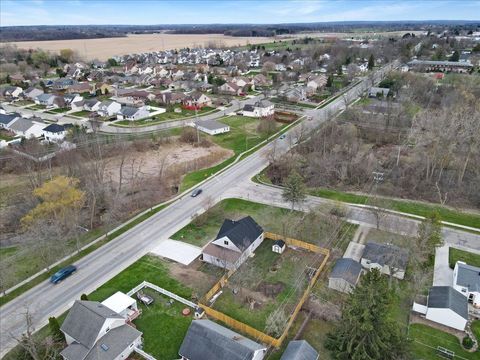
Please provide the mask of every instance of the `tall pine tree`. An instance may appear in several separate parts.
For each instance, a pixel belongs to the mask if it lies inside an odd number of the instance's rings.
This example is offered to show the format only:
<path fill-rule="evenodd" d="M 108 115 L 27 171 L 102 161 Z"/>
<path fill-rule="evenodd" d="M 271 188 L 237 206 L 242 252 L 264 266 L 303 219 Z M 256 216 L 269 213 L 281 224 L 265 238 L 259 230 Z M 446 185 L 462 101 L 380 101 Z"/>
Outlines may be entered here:
<path fill-rule="evenodd" d="M 393 292 L 389 288 L 385 277 L 381 275 L 379 271 L 375 269 L 363 276 L 360 282 L 350 296 L 343 310 L 341 319 L 335 330 L 328 334 L 326 346 L 334 359 L 343 360 L 385 360 L 402 359 L 406 353 L 406 336 L 390 316 Z"/>

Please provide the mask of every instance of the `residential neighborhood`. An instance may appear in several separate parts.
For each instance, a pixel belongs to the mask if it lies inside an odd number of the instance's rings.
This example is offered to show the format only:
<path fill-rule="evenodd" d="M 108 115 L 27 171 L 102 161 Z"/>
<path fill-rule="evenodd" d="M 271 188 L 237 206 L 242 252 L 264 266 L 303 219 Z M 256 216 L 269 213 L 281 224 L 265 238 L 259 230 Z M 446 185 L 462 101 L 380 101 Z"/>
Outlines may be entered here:
<path fill-rule="evenodd" d="M 391 360 L 480 359 L 480 54 L 479 2 L 418 2 L 248 1 L 70 1 L 45 1 L 1 2 L 0 52 L 0 358 L 7 360 Z"/>

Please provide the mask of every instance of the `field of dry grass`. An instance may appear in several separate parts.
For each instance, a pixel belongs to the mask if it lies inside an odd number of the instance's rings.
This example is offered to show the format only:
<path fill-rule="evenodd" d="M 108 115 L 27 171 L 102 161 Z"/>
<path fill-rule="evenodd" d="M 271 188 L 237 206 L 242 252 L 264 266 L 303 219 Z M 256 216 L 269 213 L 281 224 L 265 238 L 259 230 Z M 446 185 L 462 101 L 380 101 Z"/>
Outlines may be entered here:
<path fill-rule="evenodd" d="M 225 36 L 221 34 L 204 34 L 200 35 L 184 34 L 144 34 L 136 35 L 130 34 L 126 37 L 112 38 L 90 39 L 61 40 L 41 41 L 13 42 L 17 47 L 26 49 L 39 48 L 53 52 L 58 52 L 59 50 L 69 48 L 79 53 L 80 56 L 86 59 L 94 59 L 105 60 L 113 56 L 135 53 L 185 48 L 186 47 L 203 47 L 208 44 L 215 43 L 219 45 L 231 47 L 240 45 L 264 43 L 273 41 L 273 38 L 259 37 L 237 37 Z"/>

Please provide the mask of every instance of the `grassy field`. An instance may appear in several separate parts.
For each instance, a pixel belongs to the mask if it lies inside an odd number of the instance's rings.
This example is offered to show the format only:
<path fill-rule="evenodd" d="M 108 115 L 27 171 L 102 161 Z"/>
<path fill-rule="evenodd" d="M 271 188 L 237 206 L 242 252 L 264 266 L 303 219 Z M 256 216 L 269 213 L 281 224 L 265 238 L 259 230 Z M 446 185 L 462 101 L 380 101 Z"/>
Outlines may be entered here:
<path fill-rule="evenodd" d="M 218 145 L 234 151 L 234 156 L 213 167 L 189 173 L 184 177 L 180 186 L 180 192 L 186 190 L 224 168 L 235 160 L 236 156 L 245 151 L 252 148 L 263 141 L 268 138 L 270 134 L 258 134 L 257 129 L 260 120 L 253 118 L 249 118 L 241 116 L 233 116 L 220 119 L 221 122 L 230 125 L 230 132 L 214 136 L 206 135 L 209 139 Z M 287 126 L 282 124 L 277 126 L 277 130 Z"/>
<path fill-rule="evenodd" d="M 69 108 L 57 108 L 49 110 L 46 112 L 56 114 L 60 113 L 64 113 L 70 110 Z"/>
<path fill-rule="evenodd" d="M 454 248 L 450 247 L 449 250 L 449 264 L 450 268 L 454 268 L 457 261 L 462 261 L 468 264 L 469 265 L 480 267 L 480 255 L 478 254 L 473 253 Z"/>
<path fill-rule="evenodd" d="M 178 351 L 191 321 L 193 317 L 185 317 L 181 315 L 181 310 L 186 306 L 180 303 L 176 303 L 172 306 L 167 305 L 167 298 L 153 291 L 144 290 L 154 297 L 155 301 L 152 306 L 146 307 L 140 304 L 143 314 L 133 322 L 138 330 L 143 332 L 144 344 L 144 350 L 158 359 L 173 359 L 178 358 Z M 157 257 L 146 255 L 89 295 L 89 300 L 101 301 L 118 291 L 127 292 L 143 281 L 148 281 L 187 299 L 191 298 L 192 291 L 169 275 L 168 264 Z"/>
<path fill-rule="evenodd" d="M 29 109 L 34 110 L 42 110 L 46 109 L 46 106 L 44 105 L 36 104 L 30 107 L 29 108 Z"/>
<path fill-rule="evenodd" d="M 3 131 L 0 131 L 0 140 L 2 140 L 9 141 L 15 139 L 13 138 L 15 137 L 8 135 L 8 133 Z"/>
<path fill-rule="evenodd" d="M 471 324 L 471 329 L 477 340 L 478 341 L 480 342 L 480 320 L 473 320 Z"/>
<path fill-rule="evenodd" d="M 457 337 L 422 324 L 411 324 L 409 330 L 409 337 L 412 339 L 411 348 L 414 355 L 415 359 L 432 360 L 440 359 L 436 352 L 438 346 L 445 348 L 454 352 L 456 356 L 454 358 L 477 360 L 480 358 L 480 352 L 469 353 L 463 349 Z"/>
<path fill-rule="evenodd" d="M 0 248 L 0 259 L 5 260 L 6 257 L 13 255 L 17 251 L 17 247 L 13 246 L 10 247 Z"/>
<path fill-rule="evenodd" d="M 191 118 L 195 116 L 195 111 L 191 110 L 182 109 L 182 112 L 178 113 L 174 111 L 168 111 L 164 113 L 156 115 L 151 118 L 148 118 L 134 121 L 126 120 L 118 121 L 113 125 L 128 126 L 128 127 L 147 126 L 154 125 L 165 121 L 178 120 L 186 118 Z M 202 115 L 206 113 L 213 113 L 219 111 L 214 108 L 210 107 L 205 107 L 197 112 L 197 115 Z"/>

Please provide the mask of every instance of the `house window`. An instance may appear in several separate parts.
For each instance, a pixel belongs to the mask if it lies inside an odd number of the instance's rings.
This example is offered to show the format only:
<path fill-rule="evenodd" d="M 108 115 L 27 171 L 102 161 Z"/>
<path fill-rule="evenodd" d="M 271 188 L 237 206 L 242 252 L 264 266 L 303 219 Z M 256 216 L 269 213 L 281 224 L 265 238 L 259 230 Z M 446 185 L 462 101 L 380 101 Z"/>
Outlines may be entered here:
<path fill-rule="evenodd" d="M 227 245 L 229 244 L 228 240 L 224 240 L 224 244 Z"/>

